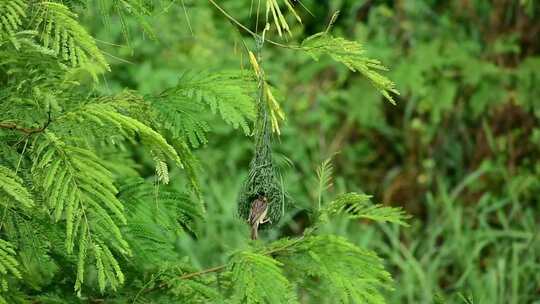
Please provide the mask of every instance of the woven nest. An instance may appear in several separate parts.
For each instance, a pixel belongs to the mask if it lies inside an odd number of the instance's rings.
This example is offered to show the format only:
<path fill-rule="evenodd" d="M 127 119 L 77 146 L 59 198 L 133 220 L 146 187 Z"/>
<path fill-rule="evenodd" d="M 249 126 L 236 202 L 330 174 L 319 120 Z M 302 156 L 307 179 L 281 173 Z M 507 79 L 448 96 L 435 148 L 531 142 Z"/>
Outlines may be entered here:
<path fill-rule="evenodd" d="M 282 210 L 284 203 L 284 194 L 281 186 L 277 178 L 276 171 L 271 158 L 271 151 L 269 145 L 263 145 L 262 149 L 257 149 L 254 157 L 251 162 L 248 176 L 241 189 L 238 204 L 238 210 L 239 216 L 247 221 L 249 216 L 251 205 L 254 200 L 260 196 L 266 196 L 268 203 L 268 216 L 273 224 L 278 222 L 282 214 Z M 270 222 L 267 222 L 259 228 L 264 228 L 269 226 Z"/>
<path fill-rule="evenodd" d="M 266 197 L 268 202 L 268 216 L 271 221 L 264 224 L 259 228 L 263 229 L 278 222 L 282 214 L 283 207 L 285 203 L 285 197 L 281 183 L 279 181 L 277 171 L 273 163 L 271 147 L 271 132 L 269 119 L 264 98 L 264 94 L 260 94 L 258 102 L 258 115 L 255 127 L 255 153 L 253 158 L 250 163 L 248 176 L 243 185 L 239 194 L 238 207 L 238 213 L 240 217 L 247 221 L 249 217 L 250 210 L 252 202 L 260 196 Z"/>

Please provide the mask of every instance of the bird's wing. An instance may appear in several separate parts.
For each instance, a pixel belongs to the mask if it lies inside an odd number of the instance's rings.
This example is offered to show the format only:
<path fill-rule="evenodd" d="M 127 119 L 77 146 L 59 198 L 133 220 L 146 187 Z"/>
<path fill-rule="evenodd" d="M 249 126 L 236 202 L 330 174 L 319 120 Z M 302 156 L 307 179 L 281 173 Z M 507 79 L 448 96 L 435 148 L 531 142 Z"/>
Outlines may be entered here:
<path fill-rule="evenodd" d="M 253 225 L 261 220 L 261 215 L 264 215 L 264 211 L 265 211 L 267 207 L 265 202 L 261 200 L 257 199 L 253 202 L 250 212 L 249 218 L 249 222 L 252 226 Z"/>

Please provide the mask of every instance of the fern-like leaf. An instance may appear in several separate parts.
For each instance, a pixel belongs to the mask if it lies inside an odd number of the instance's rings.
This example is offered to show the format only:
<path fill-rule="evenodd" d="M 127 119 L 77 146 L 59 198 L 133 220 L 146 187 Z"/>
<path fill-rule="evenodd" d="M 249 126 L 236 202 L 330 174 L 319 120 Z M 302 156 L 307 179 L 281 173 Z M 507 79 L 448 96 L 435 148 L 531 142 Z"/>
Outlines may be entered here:
<path fill-rule="evenodd" d="M 380 304 L 385 303 L 381 289 L 391 289 L 391 275 L 384 269 L 382 260 L 372 252 L 360 248 L 341 237 L 325 235 L 306 238 L 299 242 L 295 242 L 293 246 L 276 254 L 276 259 L 284 265 L 287 275 L 301 282 L 301 286 L 309 290 L 313 285 L 313 292 L 324 291 L 323 297 L 330 299 L 335 303 L 359 303 Z"/>
<path fill-rule="evenodd" d="M 316 172 L 317 176 L 318 190 L 317 194 L 318 198 L 318 205 L 319 209 L 321 208 L 323 193 L 327 190 L 332 186 L 333 170 L 333 166 L 331 162 L 331 158 L 327 158 L 317 169 Z"/>
<path fill-rule="evenodd" d="M 138 134 L 143 143 L 160 154 L 164 155 L 181 166 L 181 161 L 177 153 L 173 147 L 169 145 L 163 136 L 138 120 L 118 112 L 112 104 L 102 103 L 90 103 L 64 115 L 66 119 L 80 123 L 87 123 L 101 127 L 107 127 L 117 131 L 122 137 L 133 140 Z"/>
<path fill-rule="evenodd" d="M 55 221 L 64 220 L 66 225 L 66 248 L 68 253 L 72 252 L 75 246 L 75 240 L 78 240 L 78 258 L 76 290 L 79 291 L 84 278 L 83 273 L 88 249 L 94 253 L 95 258 L 107 259 L 107 266 L 114 267 L 118 263 L 111 261 L 115 258 L 107 254 L 109 245 L 122 254 L 130 254 L 128 243 L 124 240 L 118 224 L 125 224 L 124 206 L 116 197 L 117 190 L 113 183 L 112 175 L 100 162 L 99 158 L 95 154 L 88 150 L 66 144 L 53 133 L 47 130 L 38 142 L 33 152 L 34 162 L 32 170 L 35 176 L 35 183 L 42 187 L 52 217 Z M 119 273 L 115 273 L 115 281 L 107 277 L 109 283 L 114 289 L 116 281 L 124 281 Z"/>
<path fill-rule="evenodd" d="M 150 38 L 155 39 L 155 34 L 150 24 L 146 21 L 146 17 L 150 15 L 151 11 L 145 6 L 148 6 L 148 2 L 139 0 L 116 0 L 112 1 L 106 0 L 98 0 L 98 5 L 99 11 L 103 18 L 104 23 L 108 28 L 109 23 L 112 18 L 110 12 L 112 8 L 117 15 L 120 22 L 122 32 L 127 43 L 130 44 L 130 37 L 128 27 L 128 19 L 126 14 L 133 16 L 137 21 L 144 31 Z"/>
<path fill-rule="evenodd" d="M 249 75 L 236 72 L 204 73 L 187 72 L 180 77 L 178 85 L 161 93 L 153 103 L 162 118 L 163 125 L 175 136 L 190 142 L 194 147 L 206 142 L 205 134 L 209 131 L 209 124 L 204 119 L 204 114 L 208 106 L 213 114 L 219 114 L 224 121 L 236 128 L 241 127 L 247 135 L 250 130 L 248 122 L 253 120 L 255 116 L 254 100 L 251 95 L 254 91 L 255 85 L 254 79 Z"/>
<path fill-rule="evenodd" d="M 156 273 L 160 276 L 153 276 L 147 284 L 155 293 L 163 296 L 167 295 L 168 300 L 163 299 L 163 303 L 225 303 L 222 293 L 224 289 L 229 287 L 228 277 L 224 274 L 220 274 L 220 279 L 216 279 L 216 276 L 194 276 L 187 279 L 181 276 L 188 274 L 197 272 L 197 268 L 193 266 L 191 261 L 186 257 L 180 259 L 168 260 L 165 264 L 162 260 Z M 144 294 L 140 293 L 133 298 L 133 303 L 148 303 L 153 302 L 149 299 L 144 299 Z M 219 281 L 219 288 L 215 285 Z M 159 287 L 159 289 L 154 288 Z"/>
<path fill-rule="evenodd" d="M 35 289 L 39 289 L 40 287 L 51 283 L 53 278 L 57 273 L 58 268 L 54 262 L 50 255 L 51 243 L 57 240 L 61 240 L 61 234 L 62 230 L 58 227 L 50 224 L 50 220 L 41 216 L 35 216 L 28 218 L 27 214 L 22 214 L 19 212 L 9 212 L 3 216 L 2 228 L 7 238 L 17 247 L 17 259 L 20 265 L 19 267 L 25 284 Z M 60 245 L 59 251 L 63 251 Z"/>
<path fill-rule="evenodd" d="M 173 138 L 177 138 L 188 143 L 193 147 L 206 144 L 207 142 L 206 134 L 211 130 L 210 125 L 204 118 L 206 107 L 203 103 L 191 100 L 191 98 L 181 95 L 176 95 L 173 99 L 162 100 L 156 104 L 159 115 L 161 118 L 161 125 L 172 134 Z"/>
<path fill-rule="evenodd" d="M 16 253 L 14 246 L 10 242 L 0 239 L 0 299 L 0 303 L 4 302 L 7 303 L 1 294 L 2 291 L 7 291 L 8 285 L 7 276 L 11 275 L 19 279 L 23 278 L 19 269 L 19 264 L 15 257 Z"/>
<path fill-rule="evenodd" d="M 23 24 L 23 21 L 26 15 L 27 4 L 22 0 L 5 0 L 0 2 L 0 43 L 2 38 L 6 38 L 10 40 L 17 49 L 20 48 L 20 44 L 16 38 L 16 35 Z"/>
<path fill-rule="evenodd" d="M 0 165 L 0 203 L 8 206 L 12 205 L 3 199 L 1 195 L 2 191 L 9 196 L 9 198 L 14 200 L 20 204 L 24 207 L 29 208 L 34 205 L 33 199 L 31 195 L 23 184 L 22 180 L 15 172 L 11 170 L 6 167 Z"/>
<path fill-rule="evenodd" d="M 327 215 L 344 214 L 351 218 L 367 219 L 379 222 L 390 222 L 402 225 L 407 226 L 406 220 L 410 217 L 400 208 L 383 206 L 383 205 L 371 203 L 371 196 L 364 194 L 360 194 L 352 192 L 340 195 L 327 206 L 323 212 L 323 216 Z"/>
<path fill-rule="evenodd" d="M 94 63 L 98 65 L 103 69 L 110 70 L 109 66 L 103 55 L 96 45 L 95 41 L 77 20 L 77 15 L 66 6 L 60 3 L 54 2 L 41 1 L 36 4 L 37 12 L 35 17 L 33 26 L 39 31 L 39 35 L 41 42 L 44 47 L 53 51 L 55 56 L 62 58 L 65 62 L 70 62 L 73 67 L 78 66 L 84 66 L 90 63 Z"/>
<path fill-rule="evenodd" d="M 195 221 L 201 219 L 204 211 L 201 203 L 190 199 L 187 195 L 173 191 L 154 187 L 140 178 L 134 178 L 126 181 L 120 188 L 119 198 L 126 203 L 127 209 L 128 224 L 126 228 L 126 237 L 133 249 L 135 261 L 149 268 L 155 267 L 164 261 L 173 261 L 179 258 L 178 253 L 175 249 L 176 239 L 185 231 L 195 234 L 194 225 Z"/>
<path fill-rule="evenodd" d="M 295 303 L 297 302 L 291 290 L 291 284 L 284 275 L 281 268 L 283 265 L 270 257 L 264 255 L 248 252 L 241 252 L 234 255 L 231 261 L 231 265 L 233 288 L 232 303 Z"/>
<path fill-rule="evenodd" d="M 0 274 L 3 276 L 9 274 L 11 274 L 18 278 L 21 278 L 21 274 L 18 268 L 19 264 L 15 257 L 16 254 L 14 246 L 10 242 L 0 239 Z"/>
<path fill-rule="evenodd" d="M 169 177 L 169 173 L 168 169 L 167 164 L 160 156 L 154 155 L 154 160 L 156 164 L 156 175 L 159 181 L 163 183 L 164 184 L 168 184 L 170 180 Z"/>
<path fill-rule="evenodd" d="M 369 58 L 364 55 L 365 52 L 363 48 L 358 42 L 350 41 L 340 37 L 334 37 L 326 32 L 321 32 L 306 38 L 302 43 L 301 47 L 306 52 L 315 60 L 319 60 L 322 55 L 328 55 L 333 59 L 344 64 L 351 70 L 359 72 L 370 81 L 381 94 L 389 101 L 394 104 L 395 102 L 390 93 L 399 94 L 393 82 L 384 76 L 378 73 L 377 70 L 382 71 L 388 70 L 378 60 Z"/>

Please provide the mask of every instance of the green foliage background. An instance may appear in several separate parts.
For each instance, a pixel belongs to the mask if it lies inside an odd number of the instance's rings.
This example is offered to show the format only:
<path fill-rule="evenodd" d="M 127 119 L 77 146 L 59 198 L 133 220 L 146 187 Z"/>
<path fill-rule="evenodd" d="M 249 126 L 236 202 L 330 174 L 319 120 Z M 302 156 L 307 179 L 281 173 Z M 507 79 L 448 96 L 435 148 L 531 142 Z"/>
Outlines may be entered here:
<path fill-rule="evenodd" d="M 252 70 L 244 47 L 253 48 L 252 38 L 239 31 L 207 1 L 184 1 L 174 4 L 156 2 L 151 14 L 118 15 L 117 1 L 101 1 L 82 7 L 76 0 L 73 4 L 80 12 L 80 21 L 105 55 L 95 61 L 111 73 L 97 74 L 99 84 L 82 80 L 82 86 L 93 87 L 97 95 L 124 96 L 134 90 L 163 102 L 163 122 L 180 133 L 170 135 L 192 145 L 197 162 L 184 163 L 184 170 L 170 165 L 170 184 L 164 187 L 166 208 L 185 210 L 193 198 L 184 193 L 193 182 L 185 171 L 197 172 L 199 183 L 194 192 L 204 199 L 204 210 L 192 209 L 185 216 L 195 228 L 178 237 L 172 229 L 163 235 L 160 229 L 145 221 L 143 229 L 157 229 L 162 243 L 169 245 L 170 260 L 183 263 L 181 274 L 230 263 L 231 271 L 177 284 L 167 268 L 130 281 L 131 290 L 119 290 L 118 303 L 128 300 L 166 302 L 168 298 L 149 298 L 155 291 L 133 295 L 133 291 L 164 287 L 155 282 L 169 282 L 173 296 L 187 299 L 194 290 L 206 299 L 218 296 L 205 286 L 222 281 L 252 282 L 237 268 L 251 260 L 249 267 L 264 267 L 276 278 L 304 276 L 300 273 L 282 273 L 279 262 L 309 272 L 296 256 L 310 250 L 331 262 L 332 250 L 352 251 L 364 248 L 378 253 L 394 280 L 383 294 L 389 303 L 455 303 L 469 296 L 476 303 L 540 303 L 540 243 L 538 233 L 540 222 L 540 20 L 540 5 L 532 1 L 302 1 L 309 13 L 297 3 L 302 25 L 287 13 L 293 35 L 281 39 L 272 31 L 272 40 L 300 44 L 306 37 L 325 30 L 334 11 L 341 11 L 331 34 L 360 42 L 370 58 L 377 58 L 391 69 L 383 74 L 396 83 L 395 105 L 388 103 L 366 78 L 322 55 L 316 62 L 310 55 L 266 44 L 263 55 L 266 77 L 286 115 L 279 139 L 274 142 L 274 156 L 291 203 L 278 225 L 261 233 L 265 242 L 288 236 L 273 246 L 287 246 L 317 219 L 317 205 L 347 191 L 373 194 L 372 201 L 403 208 L 410 214 L 409 227 L 366 221 L 367 216 L 322 221 L 318 229 L 322 232 L 288 254 L 272 260 L 261 253 L 242 251 L 249 248 L 248 228 L 236 215 L 236 202 L 253 153 L 249 126 L 255 115 L 243 97 L 242 86 L 249 85 L 240 76 L 215 72 L 227 70 Z M 209 91 L 199 80 L 206 76 L 224 77 L 230 88 L 236 88 L 229 105 L 237 103 L 240 117 L 227 116 L 227 109 L 213 108 L 224 117 L 221 121 L 204 106 L 212 103 L 212 97 L 200 97 L 199 102 L 181 109 L 195 118 L 175 121 L 166 102 L 174 98 L 176 106 L 197 93 L 189 89 Z M 328 273 L 329 287 L 294 295 L 287 294 L 289 281 L 283 280 L 272 284 L 281 294 L 267 297 L 272 302 L 332 303 L 347 286 L 347 280 Z M 155 171 L 155 159 L 141 148 L 128 145 L 127 150 L 107 158 L 114 174 L 134 170 L 151 181 Z M 244 25 L 255 29 L 255 16 L 251 1 L 230 0 L 219 3 Z M 161 263 L 152 256 L 152 246 L 139 239 L 134 231 L 131 251 L 148 250 L 149 254 L 134 256 L 132 263 L 152 268 Z M 153 188 L 130 192 L 141 180 L 128 180 L 120 191 L 123 200 L 139 202 L 155 195 Z M 333 180 L 321 195 L 320 176 L 330 165 L 315 169 L 330 156 L 333 160 Z M 44 300 L 63 302 L 61 290 L 72 290 L 71 282 L 62 282 L 43 296 Z M 144 204 L 126 206 L 130 220 L 154 212 Z M 53 278 L 44 273 L 29 286 L 47 286 Z M 351 267 L 366 269 L 375 264 L 350 258 Z M 165 212 L 155 221 L 174 226 L 176 221 Z M 163 152 L 153 156 L 165 163 L 167 147 L 154 142 Z M 127 122 L 119 127 L 127 133 L 142 129 Z M 87 283 L 96 298 L 100 298 L 97 284 Z M 242 301 L 243 290 L 233 289 L 234 299 Z M 8 252 L 11 245 L 0 243 L 0 254 Z M 58 266 L 45 258 L 52 272 Z M 115 164 L 114 157 L 130 161 Z M 177 85 L 180 75 L 186 88 Z M 338 269 L 340 265 L 328 265 L 327 269 Z M 176 151 L 185 151 L 173 142 Z M 388 282 L 385 274 L 379 282 Z M 341 237 L 328 238 L 331 233 Z"/>

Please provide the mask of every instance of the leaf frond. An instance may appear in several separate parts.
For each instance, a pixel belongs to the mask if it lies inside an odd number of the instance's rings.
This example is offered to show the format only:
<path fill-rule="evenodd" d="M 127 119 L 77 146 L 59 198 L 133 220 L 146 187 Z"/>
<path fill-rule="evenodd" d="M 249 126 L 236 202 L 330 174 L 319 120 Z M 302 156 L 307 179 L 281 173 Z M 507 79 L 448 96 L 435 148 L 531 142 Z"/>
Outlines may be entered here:
<path fill-rule="evenodd" d="M 385 303 L 382 290 L 391 288 L 391 276 L 384 268 L 382 261 L 375 253 L 360 248 L 341 237 L 329 235 L 308 237 L 281 252 L 276 254 L 276 259 L 282 263 L 288 276 L 299 281 L 300 286 L 312 292 L 326 292 L 325 297 L 332 299 L 337 303 L 367 303 L 380 304 Z"/>
<path fill-rule="evenodd" d="M 61 3 L 45 1 L 41 1 L 36 4 L 36 14 L 33 20 L 33 27 L 38 30 L 39 40 L 44 48 L 52 50 L 54 55 L 69 63 L 72 67 L 83 66 L 93 63 L 98 65 L 105 70 L 111 70 L 103 55 L 97 46 L 94 39 L 77 20 L 77 14 L 71 11 L 68 7 Z"/>
<path fill-rule="evenodd" d="M 26 188 L 23 183 L 23 181 L 15 172 L 8 168 L 0 165 L 0 198 L 2 198 L 1 194 L 3 192 L 18 203 L 23 207 L 28 208 L 34 206 L 34 202 L 31 194 Z M 5 204 L 6 206 L 10 206 L 6 199 L 0 199 L 0 204 Z"/>
<path fill-rule="evenodd" d="M 291 284 L 284 275 L 281 267 L 284 265 L 270 257 L 264 255 L 248 252 L 240 252 L 233 256 L 230 266 L 230 271 L 232 272 L 233 292 L 231 299 L 233 303 L 295 303 L 297 302 L 291 291 Z"/>
<path fill-rule="evenodd" d="M 52 218 L 56 221 L 62 220 L 65 224 L 66 239 L 65 244 L 68 253 L 73 252 L 74 248 L 78 247 L 77 276 L 75 288 L 79 293 L 84 277 L 84 269 L 88 252 L 93 253 L 95 259 L 107 262 L 102 266 L 115 268 L 114 257 L 108 255 L 109 246 L 122 254 L 130 254 L 129 244 L 124 240 L 118 224 L 126 224 L 123 205 L 115 195 L 119 192 L 114 185 L 112 175 L 101 163 L 98 157 L 92 151 L 66 144 L 52 132 L 47 131 L 39 139 L 33 152 L 34 162 L 32 169 L 35 183 L 43 189 L 45 199 Z M 114 276 L 107 276 L 107 281 L 113 289 L 124 280 L 118 271 Z M 102 264 L 95 264 L 99 271 Z M 101 284 L 100 289 L 105 286 Z"/>
<path fill-rule="evenodd" d="M 395 94 L 399 95 L 394 83 L 389 79 L 376 71 L 386 71 L 387 69 L 380 61 L 366 57 L 364 48 L 357 41 L 350 41 L 340 37 L 335 37 L 325 32 L 321 32 L 307 38 L 303 41 L 301 46 L 303 50 L 315 60 L 319 60 L 324 55 L 328 55 L 334 60 L 343 64 L 353 72 L 359 72 L 370 81 L 373 86 L 389 101 L 393 104 L 396 102 L 390 94 Z"/>
<path fill-rule="evenodd" d="M 191 72 L 184 73 L 180 78 L 177 86 L 167 90 L 158 96 L 153 103 L 156 107 L 162 119 L 164 127 L 175 136 L 183 139 L 195 147 L 206 142 L 206 133 L 210 131 L 210 124 L 203 118 L 209 107 L 212 114 L 219 114 L 225 122 L 236 128 L 241 128 L 248 135 L 250 131 L 249 122 L 254 120 L 255 116 L 254 100 L 252 95 L 255 89 L 254 78 L 248 74 L 234 71 L 226 71 L 217 73 Z"/>
<path fill-rule="evenodd" d="M 405 213 L 402 208 L 390 207 L 384 206 L 380 204 L 373 204 L 370 199 L 371 195 L 361 194 L 352 192 L 340 195 L 326 206 L 322 213 L 322 216 L 329 216 L 343 214 L 351 218 L 358 219 L 367 219 L 379 222 L 387 222 L 396 223 L 404 226 L 408 226 L 406 221 L 410 216 Z"/>

